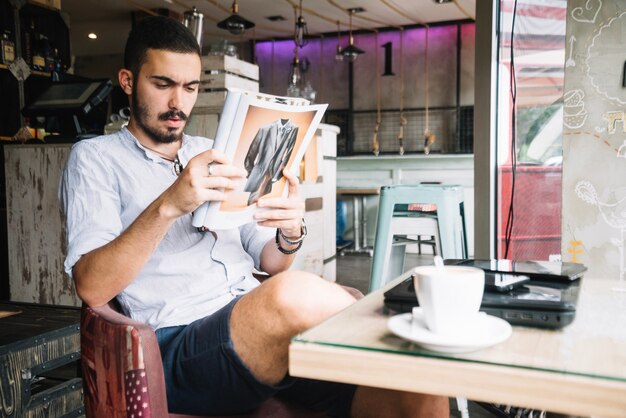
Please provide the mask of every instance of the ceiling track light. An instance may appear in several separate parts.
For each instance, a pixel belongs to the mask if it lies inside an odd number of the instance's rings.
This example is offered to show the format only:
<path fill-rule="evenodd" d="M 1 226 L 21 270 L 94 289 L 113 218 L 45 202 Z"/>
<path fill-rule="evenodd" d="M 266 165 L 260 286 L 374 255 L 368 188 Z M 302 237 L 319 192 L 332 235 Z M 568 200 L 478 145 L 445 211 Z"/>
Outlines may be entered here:
<path fill-rule="evenodd" d="M 348 62 L 353 62 L 357 59 L 359 55 L 364 53 L 364 51 L 354 45 L 354 41 L 352 31 L 352 18 L 353 14 L 358 10 L 354 8 L 347 9 L 349 16 L 349 45 L 342 50 L 342 55 L 350 61 Z"/>
<path fill-rule="evenodd" d="M 256 25 L 254 23 L 244 18 L 239 15 L 239 10 L 237 0 L 234 0 L 232 6 L 232 14 L 227 18 L 221 21 L 217 24 L 218 28 L 222 29 L 227 30 L 234 35 L 240 35 L 246 30 L 254 27 Z"/>
<path fill-rule="evenodd" d="M 294 41 L 299 48 L 303 48 L 308 42 L 308 31 L 307 24 L 302 14 L 302 0 L 299 0 L 299 14 L 295 20 Z"/>

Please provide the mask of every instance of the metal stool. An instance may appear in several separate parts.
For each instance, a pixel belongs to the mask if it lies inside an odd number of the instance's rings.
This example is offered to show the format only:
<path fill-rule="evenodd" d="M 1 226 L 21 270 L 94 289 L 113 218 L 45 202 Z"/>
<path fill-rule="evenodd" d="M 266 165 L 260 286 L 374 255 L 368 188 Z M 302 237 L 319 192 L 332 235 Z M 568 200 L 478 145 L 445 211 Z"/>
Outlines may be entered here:
<path fill-rule="evenodd" d="M 370 292 L 377 289 L 402 273 L 407 244 L 416 241 L 405 239 L 408 235 L 434 235 L 437 252 L 444 258 L 466 258 L 468 254 L 464 213 L 464 200 L 462 187 L 457 185 L 442 185 L 420 184 L 418 185 L 399 185 L 385 186 L 381 187 L 376 234 L 370 281 Z M 426 205 L 435 205 L 437 212 L 429 212 L 404 210 L 406 206 L 415 203 Z"/>
<path fill-rule="evenodd" d="M 353 204 L 353 226 L 354 240 L 352 248 L 346 248 L 341 250 L 340 255 L 351 254 L 364 254 L 371 257 L 373 253 L 372 247 L 367 245 L 367 197 L 379 194 L 379 188 L 337 188 L 337 195 L 351 196 Z"/>

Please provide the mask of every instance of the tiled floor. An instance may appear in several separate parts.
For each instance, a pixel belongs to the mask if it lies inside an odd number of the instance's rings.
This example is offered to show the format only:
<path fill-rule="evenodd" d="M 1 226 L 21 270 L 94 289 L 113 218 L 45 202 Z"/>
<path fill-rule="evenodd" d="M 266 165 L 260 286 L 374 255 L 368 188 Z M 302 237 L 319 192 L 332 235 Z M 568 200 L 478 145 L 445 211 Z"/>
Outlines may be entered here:
<path fill-rule="evenodd" d="M 343 285 L 354 287 L 366 294 L 368 289 L 371 264 L 371 258 L 364 255 L 346 255 L 337 257 L 337 282 Z M 474 402 L 469 401 L 469 413 L 471 418 L 516 417 L 515 411 L 511 415 L 495 412 L 490 412 Z M 433 263 L 433 255 L 427 255 L 407 254 L 405 262 L 405 270 L 418 265 L 429 265 Z M 451 399 L 450 404 L 451 417 L 460 418 L 461 415 L 457 408 L 454 399 Z M 519 414 L 519 418 L 528 418 L 532 416 L 536 418 L 541 417 L 538 410 L 531 415 L 527 412 Z M 564 418 L 564 416 L 557 414 L 549 413 L 545 418 Z"/>
<path fill-rule="evenodd" d="M 343 285 L 354 287 L 366 294 L 369 286 L 371 263 L 372 258 L 365 255 L 346 255 L 337 257 L 337 282 Z M 433 255 L 427 255 L 407 254 L 405 262 L 405 271 L 414 266 L 432 264 L 433 262 Z"/>

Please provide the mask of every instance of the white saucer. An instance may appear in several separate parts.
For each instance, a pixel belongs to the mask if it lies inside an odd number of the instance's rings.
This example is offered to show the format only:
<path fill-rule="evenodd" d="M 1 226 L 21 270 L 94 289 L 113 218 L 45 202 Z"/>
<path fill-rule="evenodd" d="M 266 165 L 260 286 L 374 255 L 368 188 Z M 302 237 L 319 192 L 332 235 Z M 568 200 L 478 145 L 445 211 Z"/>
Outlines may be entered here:
<path fill-rule="evenodd" d="M 421 309 L 415 308 L 413 312 L 393 316 L 388 321 L 388 327 L 391 332 L 400 337 L 415 343 L 429 350 L 444 353 L 465 353 L 479 350 L 502 342 L 509 338 L 512 332 L 511 325 L 502 319 L 482 313 L 477 314 L 471 326 L 472 332 L 464 333 L 457 335 L 441 335 L 432 333 L 426 326 L 423 320 Z"/>

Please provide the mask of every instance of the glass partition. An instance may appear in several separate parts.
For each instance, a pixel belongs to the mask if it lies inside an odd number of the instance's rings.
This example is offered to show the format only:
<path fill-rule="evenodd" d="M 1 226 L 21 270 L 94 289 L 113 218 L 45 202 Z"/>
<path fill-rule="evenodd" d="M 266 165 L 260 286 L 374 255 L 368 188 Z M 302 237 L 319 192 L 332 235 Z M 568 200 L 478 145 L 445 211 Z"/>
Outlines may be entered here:
<path fill-rule="evenodd" d="M 566 0 L 500 0 L 498 26 L 498 110 L 496 207 L 497 237 L 496 253 L 498 258 L 546 260 L 551 254 L 560 254 L 562 146 L 563 118 L 563 78 L 565 61 L 565 44 Z"/>

